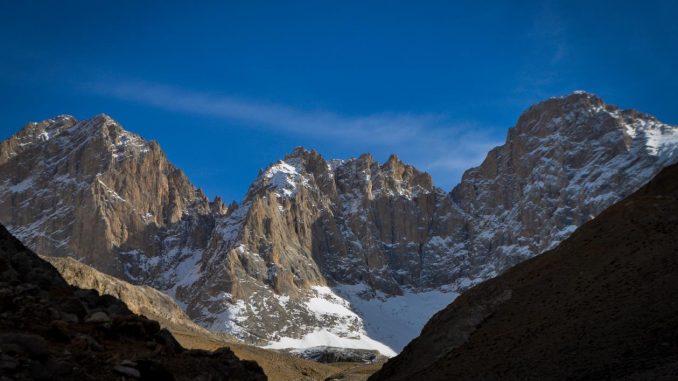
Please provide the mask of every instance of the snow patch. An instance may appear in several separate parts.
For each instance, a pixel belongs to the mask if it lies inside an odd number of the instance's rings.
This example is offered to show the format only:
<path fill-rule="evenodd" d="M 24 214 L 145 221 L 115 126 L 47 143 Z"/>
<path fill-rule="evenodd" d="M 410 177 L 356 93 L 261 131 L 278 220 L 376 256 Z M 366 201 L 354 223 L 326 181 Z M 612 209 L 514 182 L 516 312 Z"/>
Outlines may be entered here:
<path fill-rule="evenodd" d="M 674 128 L 661 128 L 664 126 L 647 129 L 645 130 L 646 144 L 649 153 L 659 156 L 673 155 L 678 147 L 678 129 Z"/>
<path fill-rule="evenodd" d="M 325 346 L 356 349 L 364 349 L 377 350 L 383 355 L 389 357 L 394 357 L 397 353 L 387 346 L 363 334 L 359 334 L 359 339 L 341 337 L 331 332 L 324 328 L 319 328 L 299 339 L 284 337 L 277 341 L 272 341 L 263 348 L 276 349 L 306 349 L 321 346 Z"/>
<path fill-rule="evenodd" d="M 25 191 L 33 186 L 34 180 L 32 177 L 29 177 L 16 184 L 9 187 L 8 190 L 13 193 L 19 193 Z"/>
<path fill-rule="evenodd" d="M 127 202 L 127 201 L 111 188 L 106 185 L 99 177 L 100 173 L 99 175 L 98 173 L 96 178 L 99 184 L 103 187 L 106 192 L 106 194 L 110 196 L 112 199 L 116 201 Z"/>
<path fill-rule="evenodd" d="M 336 287 L 337 292 L 348 299 L 353 310 L 361 316 L 367 333 L 373 340 L 383 343 L 399 353 L 406 344 L 419 335 L 423 327 L 431 317 L 456 299 L 458 293 L 442 289 L 424 292 L 414 292 L 410 290 L 405 290 L 404 294 L 399 296 L 388 296 L 378 291 L 375 296 L 370 288 L 363 284 L 343 285 Z"/>
<path fill-rule="evenodd" d="M 143 156 L 145 154 L 150 151 L 150 149 L 146 142 L 139 136 L 123 129 L 120 134 L 111 145 L 111 154 L 113 159 L 120 160 L 133 156 L 135 151 L 136 152 Z M 106 121 L 107 125 L 111 124 L 115 125 L 114 120 Z"/>
<path fill-rule="evenodd" d="M 49 133 L 46 131 L 42 131 L 38 136 L 38 140 L 42 141 L 43 142 L 48 141 L 50 137 Z"/>
<path fill-rule="evenodd" d="M 302 166 L 301 159 L 297 158 L 291 158 L 284 161 L 282 160 L 268 168 L 264 174 L 263 177 L 265 185 L 274 189 L 275 193 L 277 197 L 285 197 L 289 198 L 294 196 L 297 192 L 299 186 L 308 186 L 308 179 L 302 175 Z"/>
<path fill-rule="evenodd" d="M 333 315 L 341 317 L 360 318 L 354 312 L 350 310 L 350 306 L 348 302 L 335 294 L 332 291 L 329 287 L 315 286 L 311 288 L 316 294 L 316 296 L 309 299 L 306 303 L 308 310 L 311 311 L 317 315 Z"/>

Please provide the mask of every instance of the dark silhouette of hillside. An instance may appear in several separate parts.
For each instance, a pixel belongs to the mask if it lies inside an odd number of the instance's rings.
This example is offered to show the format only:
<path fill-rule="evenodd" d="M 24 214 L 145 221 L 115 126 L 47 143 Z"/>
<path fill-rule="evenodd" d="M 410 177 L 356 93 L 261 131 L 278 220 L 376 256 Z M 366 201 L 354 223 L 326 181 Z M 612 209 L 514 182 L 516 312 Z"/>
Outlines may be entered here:
<path fill-rule="evenodd" d="M 183 349 L 167 330 L 161 328 L 158 322 L 131 313 L 124 303 L 109 295 L 100 296 L 96 291 L 81 289 L 68 285 L 54 267 L 29 250 L 0 226 L 0 379 L 23 380 L 133 380 L 265 380 L 266 376 L 254 361 L 240 361 L 228 347 L 212 352 Z"/>
<path fill-rule="evenodd" d="M 418 338 L 412 341 L 401 354 L 390 360 L 369 380 L 606 380 L 677 380 L 678 374 L 678 164 L 665 169 L 641 189 L 582 226 L 556 248 L 516 266 L 497 278 L 484 282 L 465 293 L 429 321 Z"/>

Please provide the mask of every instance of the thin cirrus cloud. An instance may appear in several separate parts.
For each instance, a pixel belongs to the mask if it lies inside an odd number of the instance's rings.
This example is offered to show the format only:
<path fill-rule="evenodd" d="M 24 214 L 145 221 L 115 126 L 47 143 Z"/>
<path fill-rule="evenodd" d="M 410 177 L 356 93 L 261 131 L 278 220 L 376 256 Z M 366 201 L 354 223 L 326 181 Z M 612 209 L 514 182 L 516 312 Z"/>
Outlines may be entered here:
<path fill-rule="evenodd" d="M 232 97 L 193 91 L 170 86 L 145 82 L 98 82 L 84 86 L 87 91 L 100 95 L 137 103 L 165 110 L 237 122 L 248 126 L 301 136 L 364 142 L 367 147 L 376 145 L 408 157 L 415 164 L 431 172 L 438 179 L 447 177 L 458 178 L 461 171 L 479 163 L 490 148 L 498 142 L 474 123 L 452 121 L 448 116 L 440 114 L 382 113 L 359 116 L 346 116 L 323 110 L 307 110 L 279 104 L 259 102 Z M 440 185 L 447 186 L 449 181 L 441 181 Z"/>

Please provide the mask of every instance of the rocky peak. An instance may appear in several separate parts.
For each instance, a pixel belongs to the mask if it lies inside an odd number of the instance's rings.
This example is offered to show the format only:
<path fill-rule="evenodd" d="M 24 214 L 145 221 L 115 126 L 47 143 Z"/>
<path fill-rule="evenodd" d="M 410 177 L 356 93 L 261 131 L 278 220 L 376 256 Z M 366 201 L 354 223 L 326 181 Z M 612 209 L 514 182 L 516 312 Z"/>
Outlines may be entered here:
<path fill-rule="evenodd" d="M 309 150 L 302 146 L 296 146 L 298 147 L 294 147 L 292 151 L 284 156 L 285 159 L 297 157 L 300 158 L 305 158 L 311 156 L 315 156 L 319 154 L 314 150 Z"/>
<path fill-rule="evenodd" d="M 520 115 L 518 124 L 520 124 L 520 119 L 524 117 L 528 117 L 551 114 L 560 114 L 570 112 L 578 112 L 582 113 L 606 107 L 607 106 L 603 100 L 597 96 L 588 92 L 576 91 L 566 95 L 548 98 L 529 107 Z M 614 108 L 614 106 L 608 106 Z"/>
<path fill-rule="evenodd" d="M 428 173 L 417 170 L 415 167 L 403 163 L 395 154 L 391 154 L 388 159 L 381 167 L 381 172 L 384 179 L 382 187 L 395 194 L 402 195 L 406 197 L 410 197 L 435 191 L 431 177 Z"/>
<path fill-rule="evenodd" d="M 255 197 L 270 192 L 277 198 L 284 199 L 293 199 L 300 189 L 315 189 L 323 193 L 331 195 L 335 193 L 332 169 L 322 156 L 316 150 L 307 150 L 302 147 L 296 147 L 292 152 L 286 155 L 283 159 L 271 164 L 261 172 L 248 191 L 246 200 L 250 200 Z"/>
<path fill-rule="evenodd" d="M 391 155 L 385 163 L 381 164 L 369 154 L 364 154 L 359 157 L 346 160 L 332 160 L 330 164 L 336 180 L 336 185 L 340 194 L 361 194 L 371 200 L 382 195 L 391 196 L 402 196 L 408 198 L 438 190 L 433 185 L 429 174 L 418 170 L 412 166 L 404 163 L 395 155 Z"/>
<path fill-rule="evenodd" d="M 507 143 L 523 144 L 531 146 L 544 145 L 566 139 L 575 142 L 588 142 L 604 139 L 606 144 L 617 137 L 622 137 L 621 141 L 625 146 L 618 149 L 630 149 L 630 143 L 639 135 L 647 136 L 644 143 L 652 144 L 654 139 L 664 142 L 668 140 L 676 141 L 675 132 L 650 115 L 633 110 L 623 110 L 613 105 L 607 104 L 600 98 L 592 94 L 578 91 L 566 96 L 552 98 L 532 106 L 521 115 L 515 127 L 509 130 Z"/>
<path fill-rule="evenodd" d="M 509 130 L 509 141 L 524 137 L 528 137 L 536 142 L 541 139 L 546 139 L 562 136 L 578 140 L 595 139 L 612 130 L 616 127 L 611 119 L 613 114 L 619 110 L 615 107 L 604 103 L 600 98 L 588 93 L 573 93 L 567 96 L 552 98 L 537 104 L 526 110 L 519 118 L 515 127 Z"/>
<path fill-rule="evenodd" d="M 146 252 L 158 252 L 157 244 L 151 236 L 156 228 L 176 224 L 187 214 L 202 215 L 209 213 L 209 202 L 201 191 L 196 190 L 181 171 L 170 164 L 157 143 L 147 142 L 139 136 L 123 129 L 121 125 L 104 113 L 90 119 L 78 121 L 69 116 L 61 116 L 28 125 L 21 131 L 2 143 L 0 157 L 10 158 L 0 163 L 0 174 L 4 180 L 1 192 L 5 197 L 0 198 L 0 218 L 25 242 L 44 254 L 60 256 L 78 254 L 84 261 L 112 274 L 120 276 L 124 273 L 120 259 L 108 252 L 124 247 L 143 245 Z M 22 213 L 11 212 L 17 205 L 22 205 Z M 35 223 L 26 225 L 28 219 Z"/>
<path fill-rule="evenodd" d="M 308 183 L 308 178 L 305 174 L 304 163 L 303 157 L 289 157 L 272 164 L 264 171 L 260 175 L 251 186 L 248 192 L 248 198 L 252 197 L 264 190 L 273 192 L 276 197 L 285 198 L 293 197 L 297 192 L 299 187 Z"/>
<path fill-rule="evenodd" d="M 18 132 L 10 138 L 0 143 L 0 164 L 3 164 L 13 157 L 18 155 L 23 152 L 47 141 L 52 137 L 59 135 L 62 131 L 70 128 L 76 125 L 77 121 L 71 115 L 62 115 L 40 122 L 32 122 L 27 124 Z"/>
<path fill-rule="evenodd" d="M 636 190 L 662 168 L 678 160 L 678 128 L 664 124 L 641 113 L 608 105 L 592 94 L 577 92 L 564 97 L 550 99 L 531 107 L 520 116 L 515 127 L 510 130 L 505 144 L 491 150 L 481 165 L 465 172 L 459 185 L 452 190 L 452 198 L 478 226 L 473 250 L 477 253 L 499 252 L 509 264 L 524 257 L 537 254 L 553 246 L 569 235 L 574 229 L 595 216 L 611 204 Z M 484 235 L 481 231 L 492 231 Z"/>
<path fill-rule="evenodd" d="M 220 196 L 216 196 L 212 202 L 210 204 L 210 208 L 213 213 L 219 215 L 224 215 L 228 214 L 230 208 L 226 206 Z"/>
<path fill-rule="evenodd" d="M 435 191 L 430 175 L 402 162 L 396 155 L 391 155 L 385 163 L 381 164 L 367 153 L 359 157 L 346 160 L 334 160 L 326 161 L 316 150 L 307 150 L 302 147 L 297 147 L 289 154 L 260 173 L 248 192 L 248 198 L 265 190 L 270 190 L 279 198 L 294 198 L 299 188 L 316 189 L 326 197 L 335 198 L 344 194 L 372 198 L 377 197 L 382 193 L 391 196 L 403 196 L 408 198 Z"/>

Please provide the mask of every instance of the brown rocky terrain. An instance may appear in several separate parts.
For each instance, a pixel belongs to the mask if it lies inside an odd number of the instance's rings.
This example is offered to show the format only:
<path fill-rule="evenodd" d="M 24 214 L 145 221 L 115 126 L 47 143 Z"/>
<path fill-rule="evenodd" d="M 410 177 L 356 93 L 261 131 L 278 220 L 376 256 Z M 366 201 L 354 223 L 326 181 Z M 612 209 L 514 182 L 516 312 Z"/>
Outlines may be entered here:
<path fill-rule="evenodd" d="M 0 378 L 16 380 L 134 380 L 265 380 L 266 376 L 255 362 L 241 361 L 226 347 L 212 352 L 184 349 L 167 330 L 161 328 L 157 322 L 131 313 L 123 303 L 111 296 L 99 296 L 97 292 L 69 286 L 54 268 L 25 247 L 0 225 Z"/>
<path fill-rule="evenodd" d="M 161 326 L 173 332 L 192 332 L 197 335 L 213 337 L 218 340 L 235 343 L 236 339 L 225 334 L 219 334 L 211 332 L 194 323 L 176 303 L 172 298 L 148 286 L 136 286 L 112 276 L 107 275 L 69 257 L 44 257 L 40 257 L 53 265 L 68 284 L 84 289 L 94 289 L 101 295 L 110 295 L 122 301 L 132 313 L 160 322 Z"/>
<path fill-rule="evenodd" d="M 579 228 L 556 248 L 516 266 L 497 277 L 470 289 L 428 322 L 419 337 L 414 340 L 396 357 L 390 360 L 370 380 L 656 380 L 678 380 L 678 304 L 674 296 L 678 293 L 678 164 L 665 169 L 637 192 L 607 209 L 597 217 Z"/>
<path fill-rule="evenodd" d="M 192 333 L 173 333 L 183 347 L 210 350 L 215 350 L 226 345 L 241 359 L 254 361 L 261 366 L 268 377 L 272 381 L 320 381 L 331 380 L 354 381 L 364 381 L 381 367 L 383 363 L 368 364 L 356 363 L 321 363 L 296 357 L 280 351 L 270 350 L 240 343 L 228 343 L 209 337 Z"/>

